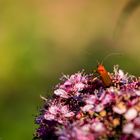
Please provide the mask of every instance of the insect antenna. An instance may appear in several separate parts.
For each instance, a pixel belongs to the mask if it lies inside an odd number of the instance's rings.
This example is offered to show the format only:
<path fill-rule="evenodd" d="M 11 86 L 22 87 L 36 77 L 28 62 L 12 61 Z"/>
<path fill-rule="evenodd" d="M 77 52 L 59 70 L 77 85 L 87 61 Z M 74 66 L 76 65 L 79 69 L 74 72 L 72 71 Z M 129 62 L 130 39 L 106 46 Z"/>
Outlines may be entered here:
<path fill-rule="evenodd" d="M 97 65 L 101 64 L 100 63 L 97 59 Z"/>
<path fill-rule="evenodd" d="M 107 55 L 102 59 L 101 63 L 102 65 L 104 61 L 108 58 L 113 55 L 120 55 L 121 56 L 123 54 L 119 53 L 111 53 Z"/>

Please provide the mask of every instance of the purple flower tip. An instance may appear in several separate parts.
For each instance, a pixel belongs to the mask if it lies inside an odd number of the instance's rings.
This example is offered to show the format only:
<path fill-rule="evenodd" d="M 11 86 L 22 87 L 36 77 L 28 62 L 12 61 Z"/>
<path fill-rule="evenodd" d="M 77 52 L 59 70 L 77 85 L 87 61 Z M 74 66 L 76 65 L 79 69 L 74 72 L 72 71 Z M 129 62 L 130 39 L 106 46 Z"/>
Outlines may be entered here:
<path fill-rule="evenodd" d="M 140 78 L 126 74 L 116 66 L 114 68 L 114 72 L 109 74 L 112 82 L 111 86 L 105 87 L 103 82 L 100 77 L 94 77 L 93 74 L 86 74 L 82 72 L 77 73 L 70 76 L 63 76 L 61 79 L 61 83 L 57 85 L 54 91 L 52 98 L 48 99 L 41 97 L 45 102 L 43 106 L 40 111 L 40 116 L 36 117 L 35 121 L 38 126 L 36 130 L 34 135 L 34 139 L 47 140 L 106 140 L 110 139 L 127 140 L 140 140 Z"/>

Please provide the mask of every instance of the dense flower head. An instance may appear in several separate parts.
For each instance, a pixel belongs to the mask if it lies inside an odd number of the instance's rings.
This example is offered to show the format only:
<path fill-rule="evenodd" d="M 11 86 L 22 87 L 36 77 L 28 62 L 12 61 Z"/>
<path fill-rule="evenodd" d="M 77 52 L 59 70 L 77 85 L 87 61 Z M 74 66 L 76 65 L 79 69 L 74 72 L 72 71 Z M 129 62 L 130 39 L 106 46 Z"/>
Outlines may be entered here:
<path fill-rule="evenodd" d="M 118 66 L 114 66 L 114 72 L 109 74 L 112 82 L 111 86 L 105 86 L 100 77 L 92 74 L 86 74 L 82 71 L 77 73 L 70 76 L 63 76 L 60 83 L 55 87 L 52 97 L 49 99 L 42 97 L 45 102 L 43 107 L 41 108 L 40 113 L 41 114 L 36 117 L 35 121 L 39 126 L 35 132 L 34 139 L 47 140 L 103 140 L 113 139 L 124 140 L 140 140 L 140 79 L 134 76 L 128 74 L 119 69 Z"/>

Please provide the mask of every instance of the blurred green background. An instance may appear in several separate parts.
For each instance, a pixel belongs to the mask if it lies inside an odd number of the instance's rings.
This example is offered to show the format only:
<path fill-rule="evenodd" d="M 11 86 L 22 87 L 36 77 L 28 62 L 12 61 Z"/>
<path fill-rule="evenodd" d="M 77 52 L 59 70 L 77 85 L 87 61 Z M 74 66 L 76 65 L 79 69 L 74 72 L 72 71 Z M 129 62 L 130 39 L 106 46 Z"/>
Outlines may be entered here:
<path fill-rule="evenodd" d="M 104 64 L 108 71 L 112 72 L 113 65 L 118 64 L 125 71 L 138 76 L 140 69 L 139 52 L 140 54 L 140 10 L 139 6 L 140 4 L 139 0 L 114 0 L 116 1 L 108 0 L 38 0 L 0 0 L 0 140 L 31 140 L 36 127 L 34 124 L 34 118 L 38 113 L 38 109 L 43 104 L 39 96 L 51 95 L 54 86 L 57 84 L 62 73 L 67 74 L 71 74 L 84 69 L 88 73 L 96 69 L 97 61 L 101 61 L 107 54 L 116 53 L 121 53 L 121 56 L 112 56 L 105 61 Z"/>

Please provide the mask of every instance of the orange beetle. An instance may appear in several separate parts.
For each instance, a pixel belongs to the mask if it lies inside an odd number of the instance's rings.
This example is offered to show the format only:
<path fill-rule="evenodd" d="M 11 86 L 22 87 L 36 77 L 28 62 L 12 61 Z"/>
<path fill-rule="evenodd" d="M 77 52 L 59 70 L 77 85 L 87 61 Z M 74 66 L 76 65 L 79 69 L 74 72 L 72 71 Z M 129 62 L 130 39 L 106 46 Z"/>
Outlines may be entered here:
<path fill-rule="evenodd" d="M 98 64 L 97 68 L 97 72 L 100 76 L 103 83 L 106 87 L 111 86 L 112 82 L 111 78 L 109 74 L 105 68 L 102 64 Z"/>
<path fill-rule="evenodd" d="M 97 68 L 96 72 L 100 75 L 102 81 L 105 87 L 108 87 L 112 85 L 112 81 L 111 77 L 103 65 L 103 61 L 112 55 L 120 55 L 120 53 L 113 53 L 109 54 L 105 57 L 104 58 L 102 61 L 102 63 L 100 63 L 98 62 Z"/>
<path fill-rule="evenodd" d="M 96 71 L 100 76 L 103 83 L 105 87 L 108 87 L 112 85 L 112 81 L 111 77 L 103 65 L 103 61 L 112 55 L 120 55 L 120 53 L 112 53 L 110 54 L 109 54 L 105 57 L 104 58 L 102 61 L 102 63 L 98 63 L 97 70 Z"/>

